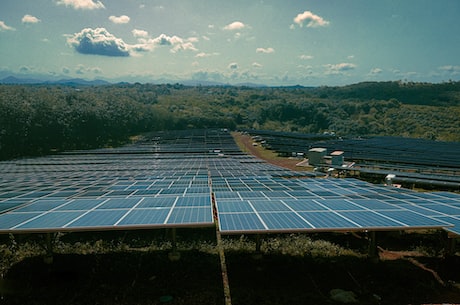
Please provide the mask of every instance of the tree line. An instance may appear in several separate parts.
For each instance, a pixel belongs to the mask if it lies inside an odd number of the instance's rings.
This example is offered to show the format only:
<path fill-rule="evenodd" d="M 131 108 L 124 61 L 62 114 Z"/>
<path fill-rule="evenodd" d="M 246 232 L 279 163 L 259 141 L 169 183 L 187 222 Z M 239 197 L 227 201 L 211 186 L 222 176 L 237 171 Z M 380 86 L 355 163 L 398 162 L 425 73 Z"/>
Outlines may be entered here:
<path fill-rule="evenodd" d="M 219 86 L 186 86 L 178 84 L 155 85 L 151 84 L 121 84 L 98 86 L 30 85 L 0 85 L 0 159 L 46 154 L 55 151 L 113 146 L 129 142 L 131 136 L 154 130 L 224 127 L 232 129 L 247 128 L 314 133 L 332 131 L 340 135 L 389 135 L 426 138 L 438 140 L 460 141 L 460 81 L 441 84 L 411 84 L 399 82 L 363 83 L 350 86 L 309 88 L 299 87 L 270 87 L 262 88 Z"/>

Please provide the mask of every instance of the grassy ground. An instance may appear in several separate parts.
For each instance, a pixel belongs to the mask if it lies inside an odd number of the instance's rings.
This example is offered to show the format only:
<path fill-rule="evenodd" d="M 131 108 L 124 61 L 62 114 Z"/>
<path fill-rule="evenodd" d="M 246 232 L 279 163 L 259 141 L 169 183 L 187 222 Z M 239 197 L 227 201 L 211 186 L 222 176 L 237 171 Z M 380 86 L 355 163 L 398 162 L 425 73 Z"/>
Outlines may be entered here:
<path fill-rule="evenodd" d="M 89 233 L 61 235 L 54 245 L 55 251 L 53 264 L 45 264 L 39 239 L 20 237 L 8 240 L 5 236 L 0 244 L 2 278 L 0 282 L 1 304 L 224 304 L 221 270 L 213 230 L 187 230 L 178 232 L 178 248 L 181 258 L 174 262 L 168 258 L 172 245 L 163 229 L 158 231 Z M 262 240 L 260 252 L 256 252 L 256 242 L 254 236 L 223 236 L 223 246 L 225 251 L 232 304 L 339 304 L 330 297 L 331 290 L 340 289 L 353 292 L 358 304 L 411 304 L 434 303 L 460 303 L 460 292 L 454 286 L 455 282 L 460 282 L 460 257 L 443 258 L 438 233 L 401 235 L 381 233 L 380 245 L 399 254 L 402 245 L 413 251 L 405 252 L 396 259 L 382 259 L 377 262 L 367 258 L 367 242 L 364 235 L 338 234 L 324 234 L 306 235 L 300 234 L 265 236 Z M 430 270 L 434 270 L 444 285 L 430 272 L 414 264 L 410 259 L 414 259 Z"/>

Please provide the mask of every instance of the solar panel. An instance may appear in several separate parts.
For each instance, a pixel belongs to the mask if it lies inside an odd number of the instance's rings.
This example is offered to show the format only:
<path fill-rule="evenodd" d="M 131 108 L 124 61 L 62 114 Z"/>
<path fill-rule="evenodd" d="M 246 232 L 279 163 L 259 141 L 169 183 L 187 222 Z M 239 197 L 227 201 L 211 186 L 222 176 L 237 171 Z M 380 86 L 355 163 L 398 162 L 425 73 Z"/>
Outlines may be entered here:
<path fill-rule="evenodd" d="M 61 228 L 74 219 L 80 216 L 85 212 L 81 211 L 66 211 L 62 212 L 58 211 L 59 212 L 50 212 L 42 213 L 35 217 L 30 218 L 30 219 L 14 228 L 19 230 L 26 229 L 32 229 L 34 230 L 38 228 L 44 230 L 56 228 Z"/>
<path fill-rule="evenodd" d="M 160 225 L 164 224 L 167 217 L 170 212 L 170 208 L 152 208 L 148 209 L 137 209 L 132 211 L 123 218 L 117 225 L 120 226 L 137 226 L 157 224 Z"/>
<path fill-rule="evenodd" d="M 254 210 L 258 212 L 273 212 L 288 211 L 292 211 L 289 206 L 285 205 L 282 201 L 278 200 L 250 200 L 249 203 Z"/>
<path fill-rule="evenodd" d="M 293 210 L 300 212 L 307 211 L 315 211 L 328 210 L 328 208 L 323 205 L 320 204 L 316 201 L 312 199 L 306 199 L 301 198 L 297 199 L 283 199 L 283 202 Z"/>
<path fill-rule="evenodd" d="M 130 210 L 126 209 L 119 209 L 115 210 L 92 210 L 80 215 L 82 217 L 75 218 L 71 221 L 67 222 L 65 228 L 91 228 L 98 227 L 103 228 L 112 227 Z"/>
<path fill-rule="evenodd" d="M 353 230 L 360 228 L 359 225 L 344 217 L 337 213 L 329 211 L 317 211 L 313 212 L 298 212 L 298 214 L 311 224 L 315 228 L 319 230 L 336 230 L 346 228 Z"/>
<path fill-rule="evenodd" d="M 399 211 L 380 211 L 381 214 L 392 218 L 402 222 L 409 227 L 431 227 L 429 226 L 437 227 L 441 225 L 440 221 L 434 218 L 425 216 L 408 210 L 407 211 L 403 211 L 397 210 Z M 444 222 L 445 227 L 449 227 L 448 223 Z"/>
<path fill-rule="evenodd" d="M 437 216 L 433 218 L 453 225 L 453 227 L 446 227 L 445 230 L 446 230 L 457 235 L 460 235 L 460 216 Z"/>
<path fill-rule="evenodd" d="M 172 207 L 176 201 L 177 199 L 174 197 L 146 197 L 138 204 L 137 208 L 141 209 L 144 208 L 165 208 Z"/>
<path fill-rule="evenodd" d="M 212 211 L 207 207 L 182 207 L 178 208 L 174 208 L 168 218 L 167 221 L 168 224 L 195 224 L 197 225 L 201 223 L 213 223 L 213 218 Z"/>
<path fill-rule="evenodd" d="M 288 230 L 290 231 L 293 230 L 313 228 L 306 221 L 297 214 L 290 212 L 262 212 L 258 214 L 264 224 L 269 231 Z"/>
<path fill-rule="evenodd" d="M 399 221 L 401 217 L 396 217 L 396 220 L 385 216 L 383 213 L 378 213 L 371 211 L 340 211 L 338 214 L 344 217 L 354 223 L 358 224 L 360 227 L 369 229 L 378 228 L 383 228 L 387 227 L 400 228 L 407 226 L 403 222 Z M 398 214 L 402 211 L 397 211 Z"/>
<path fill-rule="evenodd" d="M 152 134 L 156 142 L 146 141 L 119 148 L 69 152 L 53 156 L 0 162 L 0 233 L 96 230 L 144 228 L 180 226 L 190 227 L 214 225 L 211 196 L 215 198 L 219 227 L 223 234 L 248 233 L 344 230 L 396 229 L 407 228 L 445 228 L 460 235 L 460 195 L 446 192 L 418 193 L 407 190 L 378 186 L 354 179 L 323 179 L 301 178 L 297 173 L 282 169 L 241 153 L 229 134 L 217 130 L 207 131 L 193 131 L 167 132 Z"/>
<path fill-rule="evenodd" d="M 254 213 L 224 213 L 219 215 L 219 223 L 220 231 L 224 233 L 239 233 L 262 232 L 266 230 L 266 228 L 261 221 L 258 216 Z"/>
<path fill-rule="evenodd" d="M 359 182 L 355 184 L 369 189 L 364 192 L 359 191 L 361 195 L 356 195 L 357 198 L 351 198 L 354 181 L 340 179 L 330 180 L 298 180 L 276 181 L 277 185 L 284 186 L 296 184 L 296 191 L 276 192 L 276 196 L 259 197 L 259 191 L 251 195 L 241 192 L 234 192 L 239 194 L 242 200 L 228 200 L 229 194 L 222 198 L 216 192 L 216 202 L 220 228 L 223 234 L 231 234 L 245 232 L 258 233 L 265 232 L 318 231 L 337 230 L 351 231 L 358 230 L 396 230 L 408 228 L 442 228 L 451 224 L 433 218 L 430 214 L 406 208 L 404 203 L 417 197 L 394 188 L 384 188 Z M 380 199 L 374 199 L 376 192 L 381 192 Z M 428 199 L 418 199 L 425 203 L 433 202 Z M 292 196 L 297 194 L 306 196 Z M 330 191 L 325 190 L 330 187 Z M 324 196 L 325 192 L 329 196 Z"/>

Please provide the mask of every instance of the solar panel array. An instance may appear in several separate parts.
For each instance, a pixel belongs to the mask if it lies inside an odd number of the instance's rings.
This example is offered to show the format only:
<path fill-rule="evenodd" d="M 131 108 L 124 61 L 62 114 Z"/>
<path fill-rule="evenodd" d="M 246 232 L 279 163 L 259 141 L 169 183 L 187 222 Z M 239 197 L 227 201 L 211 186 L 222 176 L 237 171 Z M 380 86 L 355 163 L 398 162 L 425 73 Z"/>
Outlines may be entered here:
<path fill-rule="evenodd" d="M 319 179 L 305 178 L 306 174 L 282 169 L 241 153 L 229 133 L 223 130 L 200 130 L 191 132 L 172 132 L 152 133 L 134 144 L 120 148 L 72 152 L 44 157 L 0 162 L 0 233 L 77 231 L 177 227 L 205 227 L 214 225 L 212 200 L 215 199 L 216 213 L 220 230 L 223 234 L 342 230 L 346 231 L 377 230 L 400 230 L 418 228 L 443 228 L 460 235 L 460 195 L 446 192 L 422 193 L 374 185 L 354 179 Z"/>
<path fill-rule="evenodd" d="M 213 179 L 213 191 L 217 188 L 215 192 L 220 228 L 223 233 L 243 233 L 313 231 L 349 231 L 426 228 L 443 226 L 447 227 L 460 219 L 460 195 L 455 199 L 442 197 L 449 193 L 434 193 L 431 199 L 426 198 L 424 193 L 409 192 L 399 189 L 374 185 L 354 179 L 286 179 L 261 177 L 263 178 L 229 179 Z M 449 205 L 449 213 L 437 214 L 433 209 L 446 209 Z M 421 203 L 425 205 L 423 212 L 415 210 Z M 460 234 L 458 228 L 449 228 L 450 231 Z"/>
<path fill-rule="evenodd" d="M 386 177 L 389 173 L 396 175 L 394 182 L 406 184 L 413 184 L 421 186 L 430 186 L 445 189 L 460 190 L 460 150 L 460 142 L 446 142 L 397 137 L 344 138 L 331 135 L 305 134 L 290 132 L 282 132 L 251 130 L 247 131 L 265 146 L 279 153 L 289 155 L 301 152 L 306 154 L 310 148 L 326 148 L 329 154 L 337 150 L 342 152 L 345 159 L 355 165 L 350 168 L 337 168 L 343 170 L 357 170 L 361 173 Z"/>
<path fill-rule="evenodd" d="M 330 135 L 304 134 L 292 132 L 281 132 L 257 130 L 247 130 L 252 135 L 256 135 L 275 151 L 291 153 L 292 152 L 302 152 L 307 153 L 310 148 L 317 147 L 324 147 L 330 152 L 338 150 L 343 151 L 345 158 L 356 161 L 377 162 L 399 164 L 419 165 L 423 168 L 436 167 L 443 167 L 455 169 L 460 169 L 460 159 L 457 157 L 460 152 L 460 142 L 445 142 L 414 138 L 392 137 L 379 136 L 364 138 L 344 138 Z"/>

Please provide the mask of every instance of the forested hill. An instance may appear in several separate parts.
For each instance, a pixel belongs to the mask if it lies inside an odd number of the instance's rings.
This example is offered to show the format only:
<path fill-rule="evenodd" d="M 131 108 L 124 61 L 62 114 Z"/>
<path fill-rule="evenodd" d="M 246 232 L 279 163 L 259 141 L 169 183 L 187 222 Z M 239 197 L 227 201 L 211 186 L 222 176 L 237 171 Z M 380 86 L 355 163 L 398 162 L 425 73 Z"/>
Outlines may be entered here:
<path fill-rule="evenodd" d="M 178 84 L 155 85 L 151 84 L 122 84 L 94 86 L 52 84 L 34 85 L 0 85 L 0 160 L 28 155 L 36 155 L 62 150 L 114 146 L 128 141 L 130 136 L 153 130 L 222 127 L 233 129 L 248 128 L 309 133 L 320 133 L 332 131 L 341 136 L 354 136 L 377 135 L 417 137 L 449 141 L 460 141 L 460 82 L 435 84 L 392 82 L 364 83 L 341 87 L 266 87 L 260 88 L 224 86 L 186 86 Z"/>
<path fill-rule="evenodd" d="M 460 106 L 460 82 L 448 82 L 436 84 L 426 83 L 402 82 L 388 81 L 390 82 L 366 82 L 340 87 L 320 87 L 312 90 L 317 96 L 344 99 L 349 99 L 372 100 L 372 99 L 383 100 L 396 99 L 402 103 L 406 104 L 421 105 L 446 106 Z"/>

